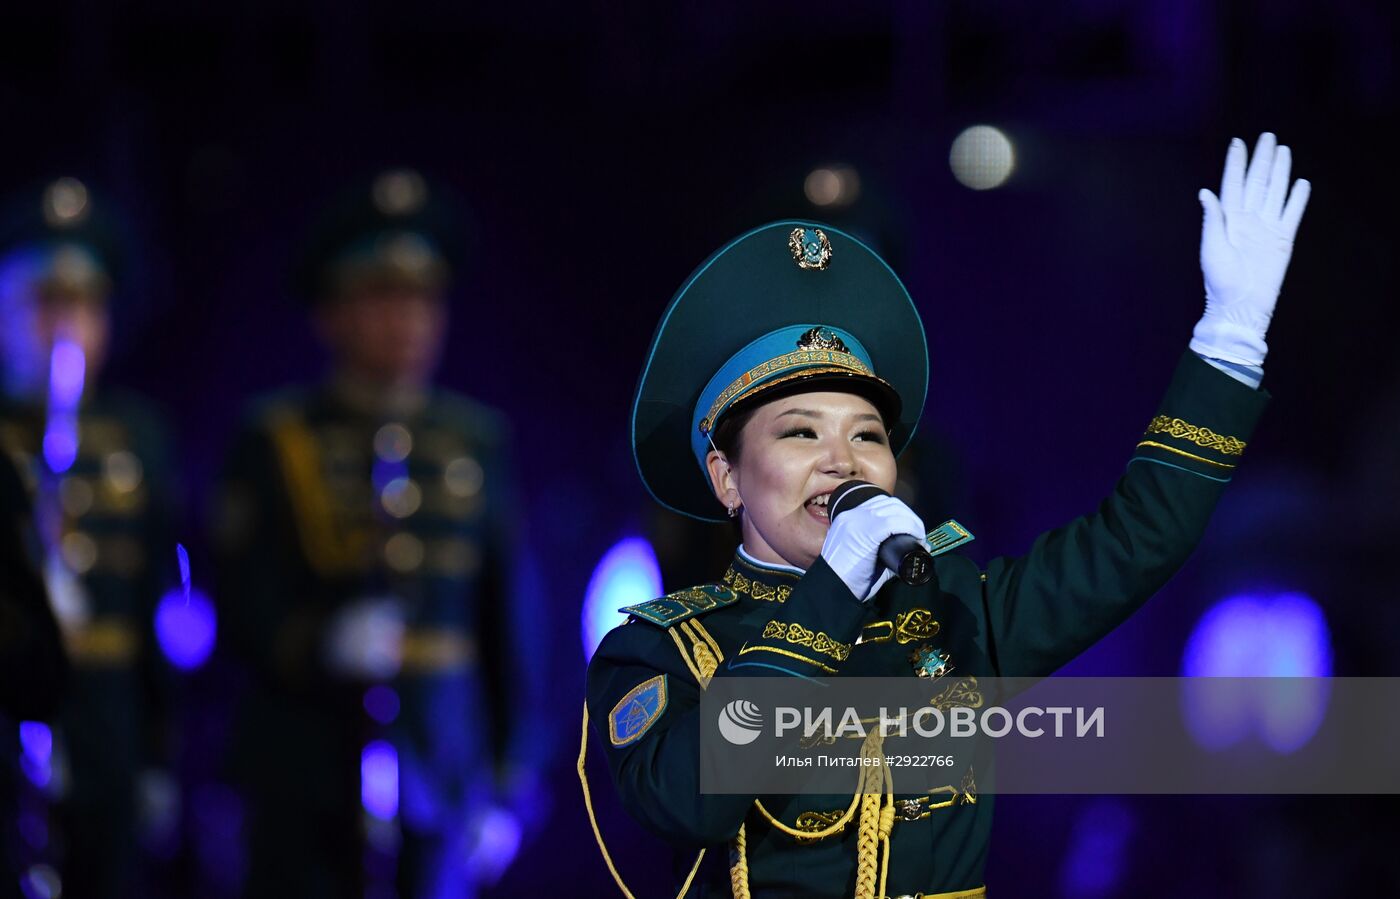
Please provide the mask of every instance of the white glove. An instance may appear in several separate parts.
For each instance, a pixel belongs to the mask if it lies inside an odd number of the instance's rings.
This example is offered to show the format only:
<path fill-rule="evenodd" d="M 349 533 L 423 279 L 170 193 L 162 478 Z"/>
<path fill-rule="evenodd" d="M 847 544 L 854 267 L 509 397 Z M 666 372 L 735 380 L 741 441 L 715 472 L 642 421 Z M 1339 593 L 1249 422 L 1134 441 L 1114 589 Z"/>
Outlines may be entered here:
<path fill-rule="evenodd" d="M 402 663 L 405 626 L 403 610 L 399 601 L 393 598 L 371 597 L 354 601 L 336 612 L 329 625 L 324 646 L 328 668 L 337 675 L 353 680 L 386 680 L 397 674 Z"/>
<path fill-rule="evenodd" d="M 92 617 L 92 600 L 82 581 L 57 554 L 49 554 L 45 560 L 43 575 L 50 606 L 57 622 L 64 632 L 80 631 Z"/>
<path fill-rule="evenodd" d="M 1246 146 L 1236 137 L 1227 151 L 1219 198 L 1204 188 L 1197 195 L 1205 213 L 1200 256 L 1206 291 L 1206 312 L 1195 327 L 1190 349 L 1203 355 L 1243 365 L 1261 366 L 1267 353 L 1266 334 L 1292 252 L 1294 238 L 1310 193 L 1310 182 L 1300 179 L 1289 193 L 1291 152 L 1287 146 L 1277 146 L 1274 133 L 1262 133 L 1246 174 Z"/>
<path fill-rule="evenodd" d="M 878 564 L 877 555 L 880 545 L 889 537 L 898 534 L 912 535 L 922 542 L 926 536 L 926 531 L 920 518 L 902 501 L 892 496 L 879 496 L 840 513 L 831 523 L 820 555 L 860 601 L 869 601 L 894 574 Z"/>
<path fill-rule="evenodd" d="M 170 771 L 156 768 L 142 769 L 137 781 L 137 799 L 138 819 L 141 832 L 148 841 L 158 845 L 166 843 L 175 833 L 180 820 L 181 794 L 178 781 Z"/>
<path fill-rule="evenodd" d="M 492 887 L 499 881 L 516 857 L 521 846 L 523 833 L 521 823 L 514 813 L 502 807 L 492 804 L 474 817 L 467 827 L 467 838 L 469 843 L 465 851 L 465 864 L 476 884 Z"/>

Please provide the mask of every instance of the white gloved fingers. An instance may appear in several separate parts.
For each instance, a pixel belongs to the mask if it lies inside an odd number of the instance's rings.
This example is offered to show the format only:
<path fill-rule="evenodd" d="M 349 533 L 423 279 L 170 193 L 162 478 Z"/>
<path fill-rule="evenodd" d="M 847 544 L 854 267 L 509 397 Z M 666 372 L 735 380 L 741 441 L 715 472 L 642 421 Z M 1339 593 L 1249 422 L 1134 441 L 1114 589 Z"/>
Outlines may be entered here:
<path fill-rule="evenodd" d="M 889 580 L 889 573 L 879 566 L 877 558 L 880 545 L 892 535 L 909 534 L 921 540 L 925 538 L 926 531 L 921 520 L 906 504 L 893 496 L 880 496 L 841 513 L 832 521 L 820 554 L 857 599 L 868 600 Z"/>
<path fill-rule="evenodd" d="M 1219 194 L 1222 208 L 1227 212 L 1243 208 L 1246 150 L 1243 141 L 1238 138 L 1233 138 L 1228 149 Z"/>
<path fill-rule="evenodd" d="M 402 665 L 403 643 L 407 628 L 401 602 L 393 598 L 373 597 L 354 601 L 338 611 L 330 622 L 326 649 L 331 670 L 343 676 L 360 679 L 386 679 L 396 674 Z"/>
<path fill-rule="evenodd" d="M 1201 189 L 1198 194 L 1198 198 L 1202 205 L 1203 211 L 1203 245 L 1210 246 L 1215 246 L 1228 243 L 1223 212 L 1220 200 L 1209 189 Z"/>
<path fill-rule="evenodd" d="M 875 542 L 876 547 L 887 538 L 899 534 L 908 534 L 923 540 L 926 534 L 922 521 L 904 502 L 892 496 L 882 496 L 871 500 L 841 515 L 865 512 L 870 522 L 863 527 L 869 535 L 876 537 Z"/>
<path fill-rule="evenodd" d="M 1245 181 L 1243 208 L 1247 211 L 1258 211 L 1262 208 L 1268 187 L 1270 174 L 1274 166 L 1274 159 L 1276 151 L 1276 136 L 1271 132 L 1263 132 L 1258 139 L 1253 157 L 1250 161 Z"/>
<path fill-rule="evenodd" d="M 1285 145 L 1279 145 L 1276 150 L 1274 163 L 1261 212 L 1269 222 L 1277 221 L 1280 217 L 1288 190 L 1291 171 L 1291 149 Z"/>
<path fill-rule="evenodd" d="M 1294 238 L 1310 195 L 1311 186 L 1309 181 L 1305 179 L 1299 179 L 1294 184 L 1286 205 L 1283 210 L 1280 222 L 1284 234 L 1291 243 Z"/>

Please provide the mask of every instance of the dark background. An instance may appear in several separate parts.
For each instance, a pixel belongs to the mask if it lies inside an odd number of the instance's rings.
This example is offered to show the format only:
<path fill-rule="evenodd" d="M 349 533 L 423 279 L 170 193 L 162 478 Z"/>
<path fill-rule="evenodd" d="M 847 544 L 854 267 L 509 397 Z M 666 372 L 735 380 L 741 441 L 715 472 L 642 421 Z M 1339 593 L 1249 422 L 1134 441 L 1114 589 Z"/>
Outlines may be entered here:
<path fill-rule="evenodd" d="M 925 518 L 955 516 L 977 534 L 972 557 L 1021 552 L 1038 532 L 1091 509 L 1119 474 L 1201 312 L 1198 188 L 1217 189 L 1227 140 L 1276 130 L 1314 190 L 1270 336 L 1265 385 L 1275 397 L 1200 554 L 1147 608 L 1073 666 L 1073 673 L 1176 674 L 1185 638 L 1201 611 L 1233 588 L 1305 590 L 1326 609 L 1338 674 L 1395 675 L 1400 628 L 1395 570 L 1400 449 L 1395 206 L 1396 9 L 1382 2 L 933 2 L 455 4 L 310 2 L 197 4 L 166 2 L 33 4 L 0 12 L 1 187 L 74 173 L 127 213 L 134 265 L 118 299 L 116 347 L 106 376 L 162 401 L 177 427 L 186 492 L 185 533 L 198 581 L 212 582 L 204 538 L 212 481 L 246 400 L 285 383 L 317 378 L 324 363 L 287 276 L 304 225 L 349 180 L 388 165 L 417 165 L 470 198 L 476 243 L 458 298 L 441 380 L 505 410 L 516 426 L 533 535 L 546 561 L 551 639 L 538 649 L 552 673 L 558 749 L 546 830 L 528 847 L 498 895 L 606 895 L 613 889 L 583 814 L 571 760 L 582 697 L 578 610 L 592 565 L 613 541 L 644 526 L 649 509 L 625 440 L 631 390 L 659 312 L 692 267 L 740 230 L 777 217 L 822 215 L 803 198 L 802 179 L 814 166 L 842 162 L 860 171 L 863 195 L 839 220 L 876 240 L 905 279 L 925 320 L 933 360 L 925 431 L 953 448 L 965 508 L 925 511 Z M 1400 884 L 1393 848 L 1398 807 L 1380 799 L 1006 799 L 1001 800 L 987 883 L 999 895 L 1339 894 L 1346 888 Z M 227 665 L 219 660 L 186 682 L 188 823 L 172 882 L 193 895 L 216 894 L 235 863 L 216 849 L 235 804 L 218 788 Z M 948 146 L 965 126 L 997 125 L 1015 142 L 1018 169 L 1003 188 L 975 193 L 951 177 Z M 602 826 L 633 888 L 664 894 L 664 850 L 621 813 L 597 767 Z"/>

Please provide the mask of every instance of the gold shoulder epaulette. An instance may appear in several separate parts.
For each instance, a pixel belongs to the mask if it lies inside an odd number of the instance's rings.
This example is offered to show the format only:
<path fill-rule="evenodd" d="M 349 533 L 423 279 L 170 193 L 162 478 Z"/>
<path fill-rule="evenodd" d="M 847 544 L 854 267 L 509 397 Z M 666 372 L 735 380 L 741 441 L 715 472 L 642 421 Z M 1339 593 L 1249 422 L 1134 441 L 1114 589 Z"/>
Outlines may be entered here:
<path fill-rule="evenodd" d="M 625 607 L 618 610 L 641 620 L 666 628 L 702 613 L 735 604 L 740 599 L 733 591 L 721 586 L 707 584 L 680 590 L 646 602 Z"/>

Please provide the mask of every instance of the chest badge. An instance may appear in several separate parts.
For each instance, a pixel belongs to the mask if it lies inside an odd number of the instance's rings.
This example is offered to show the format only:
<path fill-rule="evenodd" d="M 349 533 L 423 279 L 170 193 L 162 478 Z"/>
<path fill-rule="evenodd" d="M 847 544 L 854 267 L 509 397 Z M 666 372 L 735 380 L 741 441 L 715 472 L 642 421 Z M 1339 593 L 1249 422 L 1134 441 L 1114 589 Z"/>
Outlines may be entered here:
<path fill-rule="evenodd" d="M 922 678 L 934 678 L 943 676 L 953 670 L 949 654 L 928 644 L 924 644 L 909 654 L 909 660 L 916 675 Z"/>

